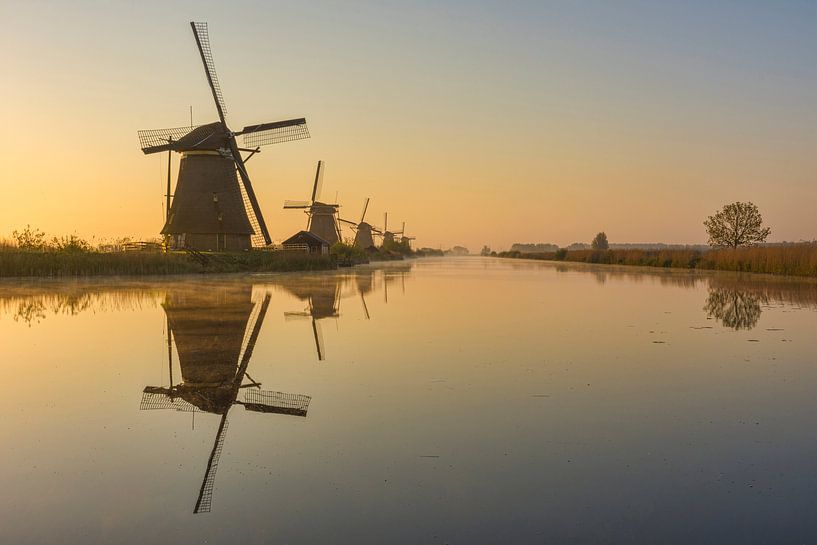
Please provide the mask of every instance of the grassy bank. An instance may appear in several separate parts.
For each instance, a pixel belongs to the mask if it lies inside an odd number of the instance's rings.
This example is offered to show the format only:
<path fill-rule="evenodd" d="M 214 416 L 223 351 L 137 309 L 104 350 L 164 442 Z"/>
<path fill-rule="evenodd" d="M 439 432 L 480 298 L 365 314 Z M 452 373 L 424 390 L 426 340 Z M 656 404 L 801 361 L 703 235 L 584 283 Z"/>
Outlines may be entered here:
<path fill-rule="evenodd" d="M 622 265 L 708 270 L 734 271 L 766 274 L 817 277 L 817 244 L 806 243 L 781 246 L 761 246 L 732 249 L 714 249 L 706 251 L 688 250 L 580 250 L 568 251 L 563 249 L 556 252 L 537 253 L 499 252 L 498 257 Z"/>
<path fill-rule="evenodd" d="M 337 265 L 334 259 L 329 256 L 314 255 L 292 252 L 270 252 L 254 251 L 230 254 L 202 253 L 198 258 L 183 252 L 166 253 L 151 251 L 117 252 L 73 251 L 46 250 L 42 251 L 21 250 L 12 246 L 0 247 L 0 277 L 71 277 L 109 275 L 161 275 L 203 273 L 306 271 L 335 269 Z"/>

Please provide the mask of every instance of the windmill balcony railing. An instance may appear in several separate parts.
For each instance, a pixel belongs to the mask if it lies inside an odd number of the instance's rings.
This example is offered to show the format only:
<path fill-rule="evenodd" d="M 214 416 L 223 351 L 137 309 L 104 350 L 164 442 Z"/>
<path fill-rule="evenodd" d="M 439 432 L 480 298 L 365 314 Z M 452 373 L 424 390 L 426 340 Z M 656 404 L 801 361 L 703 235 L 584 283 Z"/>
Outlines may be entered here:
<path fill-rule="evenodd" d="M 281 247 L 281 251 L 301 252 L 310 253 L 310 248 L 308 244 L 286 244 Z"/>

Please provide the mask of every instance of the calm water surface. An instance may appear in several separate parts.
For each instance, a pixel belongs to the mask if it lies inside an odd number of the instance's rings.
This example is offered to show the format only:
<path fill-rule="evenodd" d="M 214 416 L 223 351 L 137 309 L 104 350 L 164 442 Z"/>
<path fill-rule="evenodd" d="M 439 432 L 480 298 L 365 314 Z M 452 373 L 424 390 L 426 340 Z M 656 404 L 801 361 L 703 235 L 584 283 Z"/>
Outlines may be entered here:
<path fill-rule="evenodd" d="M 625 270 L 471 258 L 420 261 L 322 274 L 78 282 L 0 283 L 0 355 L 4 377 L 0 399 L 0 543 L 59 543 L 488 544 L 529 543 L 816 543 L 817 539 L 817 284 L 718 274 Z"/>

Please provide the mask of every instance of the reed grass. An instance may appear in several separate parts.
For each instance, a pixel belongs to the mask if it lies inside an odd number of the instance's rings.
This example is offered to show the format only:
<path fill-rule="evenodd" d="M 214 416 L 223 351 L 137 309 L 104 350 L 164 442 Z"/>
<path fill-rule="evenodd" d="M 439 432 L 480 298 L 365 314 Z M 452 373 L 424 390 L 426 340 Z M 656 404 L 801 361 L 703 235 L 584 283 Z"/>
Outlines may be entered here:
<path fill-rule="evenodd" d="M 769 247 L 750 247 L 734 249 L 724 249 L 714 250 L 704 253 L 701 259 L 701 268 L 717 270 L 726 270 L 759 273 L 817 277 L 817 243 Z"/>
<path fill-rule="evenodd" d="M 580 250 L 538 253 L 501 252 L 500 257 L 622 265 L 673 268 L 732 271 L 767 274 L 813 277 L 817 277 L 817 242 L 776 246 L 758 246 L 733 249 L 714 249 L 706 251 L 688 250 Z"/>
<path fill-rule="evenodd" d="M 199 262 L 182 252 L 171 252 L 167 253 L 147 251 L 124 252 L 68 251 L 47 250 L 43 251 L 22 250 L 11 245 L 1 245 L 0 250 L 0 277 L 71 277 L 113 275 L 166 275 L 200 273 L 255 272 L 318 270 L 336 269 L 336 264 L 330 256 L 313 255 L 293 252 L 266 252 L 254 251 L 232 254 L 206 254 L 206 263 Z"/>

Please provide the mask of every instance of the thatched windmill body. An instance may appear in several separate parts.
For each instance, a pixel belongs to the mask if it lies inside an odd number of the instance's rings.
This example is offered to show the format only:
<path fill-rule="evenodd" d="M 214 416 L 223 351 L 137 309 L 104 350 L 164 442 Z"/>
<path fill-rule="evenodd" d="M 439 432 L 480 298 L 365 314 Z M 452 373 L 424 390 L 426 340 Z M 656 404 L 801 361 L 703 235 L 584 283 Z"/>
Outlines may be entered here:
<path fill-rule="evenodd" d="M 246 410 L 306 417 L 310 396 L 260 390 L 261 385 L 249 376 L 248 367 L 270 300 L 270 294 L 254 304 L 251 299 L 253 289 L 249 285 L 239 290 L 210 289 L 169 293 L 163 305 L 168 321 L 168 343 L 170 366 L 170 387 L 144 387 L 140 409 L 173 409 L 179 411 L 213 413 L 221 417 L 193 513 L 210 512 L 216 473 L 228 426 L 228 414 L 233 405 L 243 405 Z M 180 384 L 173 383 L 170 339 L 175 339 L 182 379 Z M 243 401 L 239 399 L 239 392 L 243 392 Z"/>
<path fill-rule="evenodd" d="M 301 139 L 309 137 L 305 119 L 299 118 L 247 126 L 237 132 L 231 131 L 226 122 L 226 108 L 215 70 L 206 23 L 190 22 L 218 114 L 219 120 L 205 125 L 165 129 L 139 131 L 140 147 L 145 154 L 178 152 L 182 155 L 176 189 L 171 204 L 170 195 L 169 162 L 168 167 L 167 210 L 165 225 L 161 232 L 172 246 L 209 250 L 240 250 L 269 245 L 271 239 L 244 162 L 254 154 L 260 152 L 260 146 Z M 236 138 L 239 134 L 243 136 L 244 149 L 239 147 Z M 249 153 L 246 159 L 241 156 L 242 151 Z"/>
<path fill-rule="evenodd" d="M 329 204 L 319 201 L 322 187 L 324 168 L 324 161 L 318 161 L 310 201 L 285 201 L 283 209 L 303 209 L 308 216 L 307 231 L 323 239 L 331 245 L 341 240 L 340 230 L 337 218 L 338 204 Z"/>
<path fill-rule="evenodd" d="M 340 218 L 338 220 L 351 226 L 355 231 L 354 245 L 360 249 L 367 250 L 374 247 L 373 233 L 380 233 L 377 229 L 373 228 L 369 223 L 365 222 L 365 217 L 370 199 L 366 198 L 360 220 L 356 222 Z"/>

